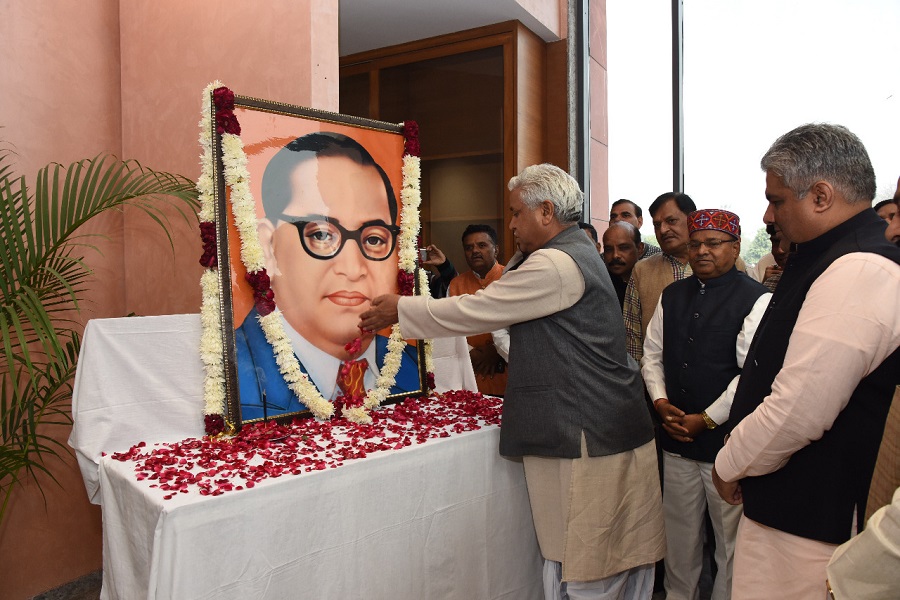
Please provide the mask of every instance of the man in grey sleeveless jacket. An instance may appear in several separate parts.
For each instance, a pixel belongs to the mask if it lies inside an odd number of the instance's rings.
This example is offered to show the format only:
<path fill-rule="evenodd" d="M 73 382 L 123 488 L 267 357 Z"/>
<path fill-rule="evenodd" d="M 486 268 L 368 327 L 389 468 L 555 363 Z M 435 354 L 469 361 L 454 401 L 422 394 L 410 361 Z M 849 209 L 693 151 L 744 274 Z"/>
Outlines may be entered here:
<path fill-rule="evenodd" d="M 510 327 L 509 375 L 499 450 L 503 456 L 523 457 L 535 528 L 544 561 L 544 585 L 546 598 L 651 598 L 654 563 L 664 555 L 665 541 L 652 424 L 646 409 L 638 366 L 626 352 L 624 326 L 611 280 L 597 251 L 577 226 L 584 198 L 575 179 L 553 165 L 530 166 L 510 181 L 510 225 L 519 249 L 502 278 L 475 294 L 445 299 L 387 296 L 378 297 L 360 321 L 363 329 L 376 330 L 399 321 L 404 336 L 419 338 L 466 335 Z"/>

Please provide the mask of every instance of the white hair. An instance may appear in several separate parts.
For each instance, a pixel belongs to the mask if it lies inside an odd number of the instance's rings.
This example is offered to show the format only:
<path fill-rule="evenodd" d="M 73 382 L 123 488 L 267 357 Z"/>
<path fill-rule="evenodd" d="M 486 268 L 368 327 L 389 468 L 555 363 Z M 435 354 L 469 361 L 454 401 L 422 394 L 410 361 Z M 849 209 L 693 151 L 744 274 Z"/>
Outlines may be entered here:
<path fill-rule="evenodd" d="M 521 189 L 521 201 L 531 209 L 537 208 L 542 201 L 546 200 L 552 202 L 555 208 L 555 214 L 560 223 L 569 223 L 579 221 L 582 215 L 583 203 L 583 194 L 577 181 L 567 173 L 555 165 L 545 163 L 526 167 L 519 175 L 511 178 L 508 185 L 510 191 Z"/>

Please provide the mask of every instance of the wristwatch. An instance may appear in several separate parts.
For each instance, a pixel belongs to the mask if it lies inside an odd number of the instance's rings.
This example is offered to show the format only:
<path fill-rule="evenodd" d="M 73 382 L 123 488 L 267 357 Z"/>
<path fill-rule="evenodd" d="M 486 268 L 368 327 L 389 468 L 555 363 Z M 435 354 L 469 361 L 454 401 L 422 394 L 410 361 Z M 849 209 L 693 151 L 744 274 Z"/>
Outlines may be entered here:
<path fill-rule="evenodd" d="M 707 429 L 710 430 L 714 429 L 719 425 L 711 419 L 705 411 L 700 414 L 705 424 Z"/>

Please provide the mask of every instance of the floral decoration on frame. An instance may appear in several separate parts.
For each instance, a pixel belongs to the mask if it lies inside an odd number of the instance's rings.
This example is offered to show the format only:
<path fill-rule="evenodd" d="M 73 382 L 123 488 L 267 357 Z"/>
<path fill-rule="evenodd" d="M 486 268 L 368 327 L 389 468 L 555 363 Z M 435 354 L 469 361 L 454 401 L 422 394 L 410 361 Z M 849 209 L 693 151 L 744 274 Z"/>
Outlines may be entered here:
<path fill-rule="evenodd" d="M 202 252 L 201 358 L 205 366 L 204 415 L 207 435 L 234 434 L 243 423 L 311 416 L 323 421 L 335 415 L 357 423 L 371 422 L 370 412 L 383 403 L 428 393 L 434 388 L 431 340 L 404 341 L 396 324 L 387 334 L 362 334 L 355 325 L 373 297 L 385 293 L 428 293 L 427 276 L 417 265 L 417 241 L 419 233 L 420 167 L 417 125 L 413 121 L 396 125 L 239 96 L 217 81 L 204 90 L 200 125 L 201 169 L 199 180 Z"/>

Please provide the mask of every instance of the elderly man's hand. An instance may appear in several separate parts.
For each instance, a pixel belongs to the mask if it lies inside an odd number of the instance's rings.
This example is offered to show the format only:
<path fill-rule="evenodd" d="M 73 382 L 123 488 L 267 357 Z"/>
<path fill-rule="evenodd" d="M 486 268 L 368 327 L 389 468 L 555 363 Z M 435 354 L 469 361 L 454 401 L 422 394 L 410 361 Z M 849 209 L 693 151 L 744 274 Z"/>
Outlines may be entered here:
<path fill-rule="evenodd" d="M 398 303 L 401 296 L 394 294 L 378 296 L 372 301 L 370 309 L 361 314 L 359 327 L 364 331 L 371 332 L 377 331 L 397 323 L 399 319 L 398 314 Z"/>
<path fill-rule="evenodd" d="M 706 424 L 701 415 L 694 413 L 692 414 L 686 414 L 683 418 L 680 424 L 687 432 L 687 438 L 696 439 L 699 435 L 707 430 Z"/>

